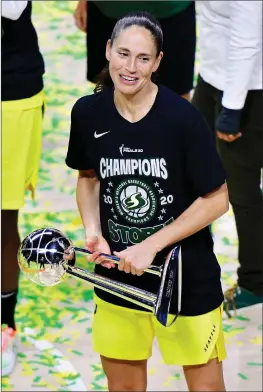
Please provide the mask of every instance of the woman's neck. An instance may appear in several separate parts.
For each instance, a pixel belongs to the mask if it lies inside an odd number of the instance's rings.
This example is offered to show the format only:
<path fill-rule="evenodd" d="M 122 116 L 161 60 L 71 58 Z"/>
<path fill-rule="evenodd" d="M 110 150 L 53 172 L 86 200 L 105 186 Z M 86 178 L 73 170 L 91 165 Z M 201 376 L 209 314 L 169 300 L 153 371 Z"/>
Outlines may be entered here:
<path fill-rule="evenodd" d="M 137 93 L 133 95 L 126 95 L 117 90 L 114 90 L 114 101 L 116 108 L 121 115 L 130 122 L 137 122 L 147 114 L 151 108 L 155 100 L 158 90 L 158 86 L 151 82 L 147 84 L 144 88 Z"/>

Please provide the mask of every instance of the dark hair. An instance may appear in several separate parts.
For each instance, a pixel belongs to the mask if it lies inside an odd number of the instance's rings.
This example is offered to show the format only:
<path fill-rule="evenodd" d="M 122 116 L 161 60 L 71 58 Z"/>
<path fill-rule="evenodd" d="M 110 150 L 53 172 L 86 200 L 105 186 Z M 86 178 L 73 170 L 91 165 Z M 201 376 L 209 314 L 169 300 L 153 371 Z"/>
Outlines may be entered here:
<path fill-rule="evenodd" d="M 112 44 L 120 32 L 132 26 L 139 26 L 149 30 L 154 40 L 158 56 L 162 49 L 163 41 L 163 34 L 162 29 L 160 24 L 154 16 L 146 12 L 132 12 L 119 19 L 114 28 L 110 39 Z M 98 76 L 96 86 L 94 90 L 95 93 L 102 91 L 106 87 L 112 87 L 113 83 L 109 71 L 109 65 L 108 63 Z"/>

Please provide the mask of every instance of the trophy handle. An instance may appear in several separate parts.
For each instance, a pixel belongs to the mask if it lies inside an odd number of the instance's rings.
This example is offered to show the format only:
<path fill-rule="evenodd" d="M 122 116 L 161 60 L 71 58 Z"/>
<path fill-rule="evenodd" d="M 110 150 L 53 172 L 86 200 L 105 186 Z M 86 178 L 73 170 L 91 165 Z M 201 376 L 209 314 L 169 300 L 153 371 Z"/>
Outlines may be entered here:
<path fill-rule="evenodd" d="M 173 320 L 169 325 L 169 326 L 173 324 L 181 310 L 181 299 L 182 277 L 182 268 L 181 247 L 177 246 L 173 248 L 166 258 L 162 272 L 161 281 L 158 292 L 155 305 L 155 315 L 157 319 L 162 325 L 166 326 L 173 292 L 174 284 L 177 289 L 177 312 Z"/>
<path fill-rule="evenodd" d="M 161 277 L 163 268 L 153 265 L 146 269 L 145 268 L 145 272 L 155 275 L 156 275 L 159 277 Z M 87 249 L 82 248 L 73 246 L 72 248 L 71 246 L 70 253 L 71 253 L 75 251 L 76 252 L 84 254 L 92 254 L 92 252 Z M 116 264 L 119 264 L 120 258 L 119 258 L 116 256 L 103 253 L 100 254 L 103 256 L 104 256 L 111 261 L 112 261 Z"/>

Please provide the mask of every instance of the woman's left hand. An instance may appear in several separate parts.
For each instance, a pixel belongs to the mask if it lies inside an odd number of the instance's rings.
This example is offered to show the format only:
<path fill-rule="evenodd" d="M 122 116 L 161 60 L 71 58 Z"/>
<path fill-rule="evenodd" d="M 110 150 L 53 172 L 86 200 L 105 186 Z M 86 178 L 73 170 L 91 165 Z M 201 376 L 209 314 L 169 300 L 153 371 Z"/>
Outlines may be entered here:
<path fill-rule="evenodd" d="M 142 243 L 132 246 L 120 252 L 113 252 L 116 256 L 120 258 L 120 263 L 119 261 L 118 269 L 127 273 L 131 273 L 134 275 L 141 276 L 144 272 L 144 270 L 148 268 L 152 263 L 157 253 L 146 243 L 142 242 Z"/>

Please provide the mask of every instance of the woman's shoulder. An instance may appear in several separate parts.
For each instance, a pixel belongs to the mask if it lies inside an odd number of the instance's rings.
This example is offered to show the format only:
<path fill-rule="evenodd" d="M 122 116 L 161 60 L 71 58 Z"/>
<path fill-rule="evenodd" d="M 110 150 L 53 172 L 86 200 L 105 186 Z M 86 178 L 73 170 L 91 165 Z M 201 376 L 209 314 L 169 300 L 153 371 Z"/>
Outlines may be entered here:
<path fill-rule="evenodd" d="M 83 115 L 87 116 L 88 112 L 96 113 L 96 110 L 101 111 L 103 103 L 104 104 L 110 102 L 111 96 L 110 89 L 108 88 L 104 90 L 103 91 L 84 96 L 78 99 L 75 103 L 73 107 L 72 112 L 73 112 L 78 115 Z"/>
<path fill-rule="evenodd" d="M 185 124 L 189 122 L 195 121 L 200 118 L 200 112 L 186 99 L 182 97 L 178 94 L 164 85 L 159 85 L 159 106 L 163 113 L 164 114 L 173 119 L 179 121 L 183 120 Z"/>

